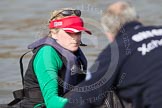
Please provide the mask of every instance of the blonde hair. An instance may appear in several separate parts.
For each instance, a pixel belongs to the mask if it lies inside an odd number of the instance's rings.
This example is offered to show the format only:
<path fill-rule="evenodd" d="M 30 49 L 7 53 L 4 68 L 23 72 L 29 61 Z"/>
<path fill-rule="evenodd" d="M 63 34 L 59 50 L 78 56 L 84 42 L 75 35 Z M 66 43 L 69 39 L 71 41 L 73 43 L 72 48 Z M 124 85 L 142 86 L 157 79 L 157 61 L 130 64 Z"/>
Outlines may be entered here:
<path fill-rule="evenodd" d="M 137 20 L 138 19 L 137 16 L 136 12 L 134 8 L 135 7 L 132 7 L 130 3 L 122 1 L 120 1 L 116 3 L 110 5 L 106 11 L 104 13 L 101 19 L 101 23 L 103 27 L 103 29 L 107 32 L 109 32 L 115 35 L 116 35 L 123 25 L 128 22 Z"/>
<path fill-rule="evenodd" d="M 68 16 L 63 16 L 62 14 L 58 14 L 65 10 L 76 10 L 72 8 L 61 8 L 63 9 L 55 10 L 52 12 L 51 11 L 51 16 L 48 22 L 49 23 L 53 20 L 57 20 L 63 18 Z M 60 29 L 58 28 L 52 28 L 54 29 L 49 29 L 55 32 L 56 33 L 58 33 Z M 73 15 L 69 15 L 72 16 L 77 16 L 75 14 L 71 14 Z M 49 36 L 52 36 L 50 34 L 49 32 Z"/>

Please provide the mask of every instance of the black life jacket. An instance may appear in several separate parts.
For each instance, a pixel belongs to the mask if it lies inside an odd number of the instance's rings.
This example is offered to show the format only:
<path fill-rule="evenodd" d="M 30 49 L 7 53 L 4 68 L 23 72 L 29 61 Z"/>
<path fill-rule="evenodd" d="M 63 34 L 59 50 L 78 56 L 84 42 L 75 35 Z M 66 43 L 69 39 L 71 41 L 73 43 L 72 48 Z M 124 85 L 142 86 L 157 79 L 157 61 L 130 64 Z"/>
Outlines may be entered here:
<path fill-rule="evenodd" d="M 58 44 L 57 43 L 53 38 L 47 37 L 45 37 L 33 43 L 28 46 L 29 49 L 32 49 L 33 53 L 33 55 L 29 63 L 27 70 L 25 74 L 25 77 L 23 77 L 23 69 L 21 65 L 21 73 L 22 77 L 23 89 L 19 90 L 13 92 L 15 99 L 15 100 L 8 104 L 11 106 L 19 102 L 19 104 L 25 108 L 33 107 L 35 105 L 39 103 L 43 103 L 44 102 L 37 79 L 35 73 L 33 69 L 33 62 L 36 55 L 39 50 L 40 49 L 45 45 L 49 45 L 53 47 L 58 53 L 63 62 L 63 66 L 61 70 L 59 70 L 58 75 L 59 78 L 58 79 L 59 84 L 58 93 L 59 96 L 62 96 L 70 90 L 76 85 L 80 82 L 85 79 L 85 73 L 87 69 L 87 61 L 85 57 L 80 48 L 75 53 L 75 54 L 65 49 Z M 21 57 L 20 61 L 21 63 L 20 64 L 22 65 L 22 59 L 25 54 Z"/>

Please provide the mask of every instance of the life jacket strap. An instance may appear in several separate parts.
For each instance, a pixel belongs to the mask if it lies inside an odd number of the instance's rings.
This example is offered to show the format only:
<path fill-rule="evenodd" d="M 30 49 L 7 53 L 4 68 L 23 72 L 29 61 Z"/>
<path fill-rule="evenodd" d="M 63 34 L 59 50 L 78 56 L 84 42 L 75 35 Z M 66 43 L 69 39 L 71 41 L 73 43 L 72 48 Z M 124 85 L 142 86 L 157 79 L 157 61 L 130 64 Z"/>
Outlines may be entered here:
<path fill-rule="evenodd" d="M 23 98 L 24 100 L 24 97 L 36 100 L 42 101 L 43 103 L 43 99 L 41 91 L 40 92 L 39 88 L 34 88 L 30 89 L 23 89 L 17 90 L 13 92 L 13 95 L 15 99 L 8 104 L 10 106 L 14 105 L 21 101 Z"/>
<path fill-rule="evenodd" d="M 32 51 L 32 50 L 25 52 L 20 58 L 19 62 L 20 66 L 20 69 L 22 81 L 22 85 L 24 86 L 24 74 L 23 70 L 24 72 L 23 67 L 23 57 L 28 53 Z"/>
<path fill-rule="evenodd" d="M 16 104 L 22 100 L 24 96 L 24 92 L 23 89 L 19 89 L 21 90 L 17 90 L 13 92 L 14 100 L 9 103 L 8 106 L 11 106 Z"/>

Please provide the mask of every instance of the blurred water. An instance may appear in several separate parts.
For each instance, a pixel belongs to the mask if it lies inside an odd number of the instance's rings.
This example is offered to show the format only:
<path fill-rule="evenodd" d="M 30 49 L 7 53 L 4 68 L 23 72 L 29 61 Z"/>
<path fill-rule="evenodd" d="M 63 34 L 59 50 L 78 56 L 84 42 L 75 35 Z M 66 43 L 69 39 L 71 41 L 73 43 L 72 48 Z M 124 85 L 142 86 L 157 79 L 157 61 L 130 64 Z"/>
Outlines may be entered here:
<path fill-rule="evenodd" d="M 91 65 L 97 56 L 97 55 L 104 47 L 108 43 L 102 31 L 101 24 L 100 26 L 99 20 L 103 11 L 107 7 L 105 6 L 115 0 L 45 0 L 16 0 L 1 0 L 0 5 L 0 63 L 0 104 L 5 103 L 12 100 L 12 96 L 11 92 L 16 89 L 21 88 L 21 81 L 19 67 L 19 59 L 20 55 L 27 51 L 26 46 L 47 33 L 48 33 L 47 26 L 47 22 L 51 11 L 59 8 L 68 7 L 76 8 L 82 10 L 82 16 L 85 21 L 85 26 L 89 28 L 93 32 L 93 36 L 89 36 L 84 33 L 82 39 L 84 43 L 88 44 L 88 46 L 82 48 L 88 58 L 89 66 Z M 161 0 L 141 0 L 143 1 L 135 0 L 126 0 L 133 3 L 139 13 L 140 17 L 144 19 L 143 22 L 146 24 L 160 25 L 162 22 L 161 17 L 162 19 L 162 4 Z M 26 68 L 29 59 L 28 55 L 24 60 L 24 64 Z"/>

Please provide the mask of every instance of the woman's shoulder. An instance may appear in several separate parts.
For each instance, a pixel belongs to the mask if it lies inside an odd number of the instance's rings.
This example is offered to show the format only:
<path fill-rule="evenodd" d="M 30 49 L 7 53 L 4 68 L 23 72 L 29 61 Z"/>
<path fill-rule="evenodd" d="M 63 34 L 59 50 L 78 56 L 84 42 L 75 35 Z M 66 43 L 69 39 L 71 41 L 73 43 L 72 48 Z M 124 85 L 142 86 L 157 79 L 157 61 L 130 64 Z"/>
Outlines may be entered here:
<path fill-rule="evenodd" d="M 62 66 L 62 62 L 61 58 L 60 58 L 58 53 L 57 52 L 52 46 L 49 45 L 45 45 L 41 47 L 37 53 L 35 58 L 34 62 L 41 61 L 48 63 L 52 63 L 59 64 L 60 68 Z"/>
<path fill-rule="evenodd" d="M 55 50 L 56 49 L 49 45 L 45 45 L 41 47 L 39 51 L 40 52 L 47 53 L 48 54 L 52 53 L 53 54 L 57 54 L 57 51 Z"/>

